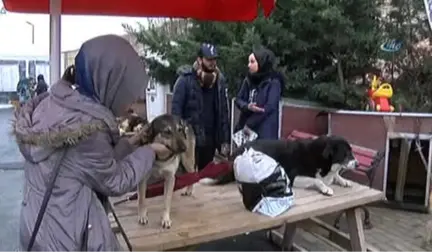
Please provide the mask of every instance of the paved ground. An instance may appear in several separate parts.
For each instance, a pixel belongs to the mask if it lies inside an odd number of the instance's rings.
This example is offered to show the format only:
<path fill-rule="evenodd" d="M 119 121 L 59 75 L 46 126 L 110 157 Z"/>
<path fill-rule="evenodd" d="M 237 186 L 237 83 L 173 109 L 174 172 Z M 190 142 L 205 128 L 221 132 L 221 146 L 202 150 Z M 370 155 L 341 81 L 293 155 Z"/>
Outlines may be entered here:
<path fill-rule="evenodd" d="M 0 251 L 18 250 L 18 233 L 19 215 L 21 195 L 22 178 L 23 172 L 18 170 L 0 171 L 0 223 L 3 223 L 0 229 Z"/>
<path fill-rule="evenodd" d="M 432 216 L 429 214 L 405 211 L 401 210 L 391 209 L 384 207 L 369 207 L 373 228 L 365 231 L 366 242 L 381 251 L 432 251 L 432 245 L 425 242 L 426 224 L 428 221 L 432 220 Z M 345 218 L 341 218 L 341 229 L 346 232 L 347 231 L 347 227 Z M 323 218 L 328 222 L 333 224 L 333 218 L 332 216 Z"/>
<path fill-rule="evenodd" d="M 21 166 L 23 159 L 19 152 L 17 145 L 14 142 L 14 138 L 10 133 L 11 131 L 12 109 L 8 109 L 0 108 L 0 191 L 0 223 L 3 223 L 0 229 L 0 251 L 7 250 L 18 250 L 18 232 L 19 214 L 21 195 L 22 179 L 23 171 L 19 169 Z"/>
<path fill-rule="evenodd" d="M 0 168 L 5 168 L 9 169 L 17 167 L 23 160 L 22 156 L 19 152 L 17 145 L 14 142 L 14 138 L 11 133 L 11 126 L 13 115 L 13 109 L 0 109 L 0 137 L 1 135 L 0 142 Z"/>
<path fill-rule="evenodd" d="M 371 217 L 374 228 L 366 231 L 366 238 L 368 242 L 383 251 L 432 251 L 432 247 L 430 243 L 429 244 L 425 243 L 426 223 L 432 219 L 432 216 L 429 214 L 409 212 L 398 210 L 383 208 L 371 208 Z"/>

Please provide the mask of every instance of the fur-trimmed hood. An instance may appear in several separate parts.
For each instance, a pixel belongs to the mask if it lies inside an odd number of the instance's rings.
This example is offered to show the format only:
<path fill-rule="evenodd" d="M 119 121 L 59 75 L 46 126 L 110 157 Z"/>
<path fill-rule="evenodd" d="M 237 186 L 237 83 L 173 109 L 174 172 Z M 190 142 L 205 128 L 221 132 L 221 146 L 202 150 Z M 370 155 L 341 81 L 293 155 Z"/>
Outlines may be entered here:
<path fill-rule="evenodd" d="M 114 116 L 108 109 L 73 90 L 69 84 L 61 81 L 53 86 L 49 93 L 45 93 L 32 99 L 15 112 L 15 116 L 12 127 L 12 132 L 15 136 L 20 150 L 26 160 L 35 163 L 41 162 L 58 149 L 60 148 L 74 146 L 91 135 L 99 131 L 111 131 L 111 136 L 118 136 L 118 131 Z"/>

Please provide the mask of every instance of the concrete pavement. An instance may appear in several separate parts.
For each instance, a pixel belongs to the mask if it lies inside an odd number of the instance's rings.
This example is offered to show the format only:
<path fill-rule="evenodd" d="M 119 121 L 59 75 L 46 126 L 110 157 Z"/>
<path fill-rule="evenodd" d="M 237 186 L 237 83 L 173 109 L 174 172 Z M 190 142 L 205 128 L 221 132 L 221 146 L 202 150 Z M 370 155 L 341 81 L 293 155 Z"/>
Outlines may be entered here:
<path fill-rule="evenodd" d="M 19 223 L 20 203 L 22 198 L 22 194 L 23 170 L 10 170 L 4 171 L 0 170 L 0 221 L 2 224 L 2 228 L 0 228 L 0 251 L 18 251 L 18 237 Z"/>
<path fill-rule="evenodd" d="M 13 109 L 9 108 L 10 109 L 0 109 L 0 134 L 1 138 L 0 139 L 0 168 L 21 168 L 18 164 L 23 162 L 23 159 L 16 144 L 13 136 L 11 133 L 11 127 L 13 116 Z"/>
<path fill-rule="evenodd" d="M 16 144 L 12 135 L 10 134 L 13 115 L 13 108 L 0 107 L 0 191 L 0 223 L 2 223 L 2 228 L 0 228 L 0 251 L 9 251 L 18 250 L 18 232 L 19 222 L 20 204 L 22 197 L 22 190 L 23 174 L 22 165 L 23 159 Z"/>

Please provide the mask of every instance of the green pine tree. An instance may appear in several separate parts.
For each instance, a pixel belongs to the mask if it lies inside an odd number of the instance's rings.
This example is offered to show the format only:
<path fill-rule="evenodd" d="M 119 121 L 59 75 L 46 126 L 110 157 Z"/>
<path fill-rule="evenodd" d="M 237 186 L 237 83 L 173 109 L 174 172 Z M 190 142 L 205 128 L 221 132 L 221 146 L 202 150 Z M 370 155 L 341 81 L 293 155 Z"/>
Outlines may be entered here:
<path fill-rule="evenodd" d="M 278 1 L 278 5 L 271 17 L 267 19 L 260 17 L 252 23 L 204 22 L 189 20 L 183 33 L 173 36 L 164 32 L 160 25 L 147 28 L 142 26 L 136 29 L 127 26 L 127 32 L 132 34 L 149 50 L 169 62 L 169 67 L 147 55 L 145 57 L 152 75 L 158 80 L 167 84 L 173 84 L 176 77 L 176 69 L 181 65 L 194 63 L 199 43 L 208 42 L 216 44 L 221 56 L 218 64 L 228 81 L 230 93 L 234 95 L 247 71 L 247 58 L 255 46 L 263 45 L 274 51 L 277 56 L 277 67 L 286 76 L 285 96 L 319 101 L 331 106 L 350 108 L 358 108 L 362 106 L 365 86 L 360 88 L 355 84 L 372 66 L 376 60 L 382 35 L 379 18 L 381 3 L 377 0 L 288 0 Z"/>

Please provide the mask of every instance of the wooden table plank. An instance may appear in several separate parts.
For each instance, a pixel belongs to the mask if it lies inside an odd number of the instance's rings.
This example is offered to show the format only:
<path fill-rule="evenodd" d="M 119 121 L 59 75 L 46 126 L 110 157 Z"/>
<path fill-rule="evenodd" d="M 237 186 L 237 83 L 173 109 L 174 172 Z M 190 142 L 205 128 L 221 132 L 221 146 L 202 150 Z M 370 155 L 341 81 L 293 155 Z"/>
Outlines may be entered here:
<path fill-rule="evenodd" d="M 284 214 L 274 218 L 264 216 L 247 211 L 242 204 L 241 197 L 236 185 L 216 186 L 205 186 L 197 185 L 193 197 L 180 196 L 180 190 L 174 193 L 172 207 L 172 215 L 173 225 L 171 229 L 165 230 L 161 228 L 160 223 L 163 207 L 163 200 L 161 196 L 149 199 L 149 224 L 145 226 L 139 225 L 137 221 L 137 201 L 128 202 L 115 206 L 115 210 L 124 229 L 132 244 L 134 250 L 167 250 L 229 237 L 247 232 L 251 232 L 301 220 L 370 203 L 384 199 L 384 194 L 379 191 L 354 183 L 353 188 L 342 188 L 334 185 L 334 195 L 330 197 L 322 195 L 315 191 L 311 190 L 295 189 L 295 206 Z"/>

